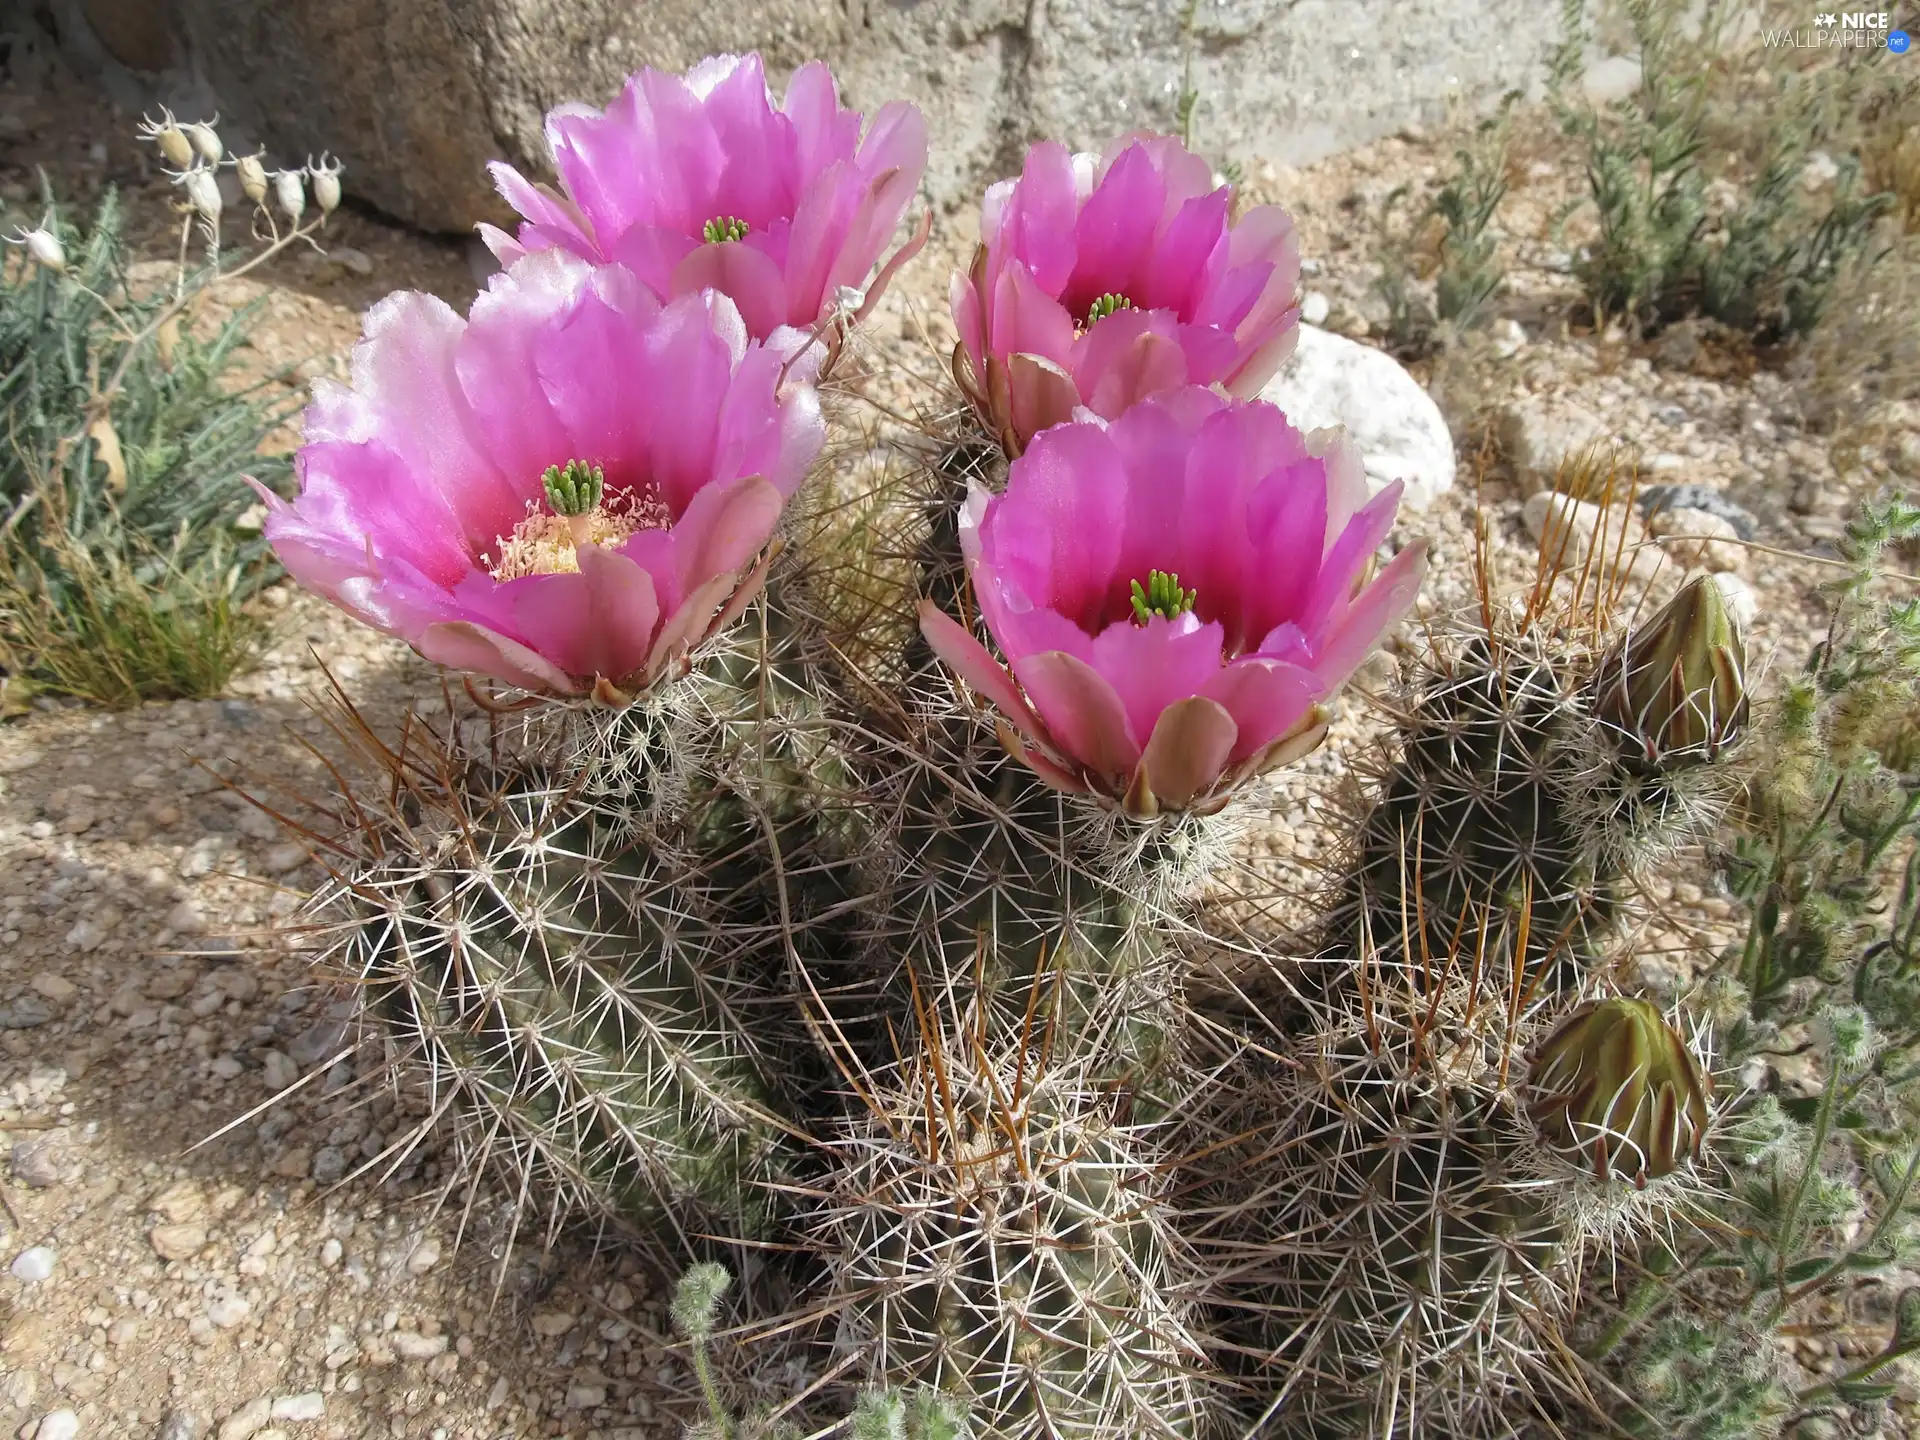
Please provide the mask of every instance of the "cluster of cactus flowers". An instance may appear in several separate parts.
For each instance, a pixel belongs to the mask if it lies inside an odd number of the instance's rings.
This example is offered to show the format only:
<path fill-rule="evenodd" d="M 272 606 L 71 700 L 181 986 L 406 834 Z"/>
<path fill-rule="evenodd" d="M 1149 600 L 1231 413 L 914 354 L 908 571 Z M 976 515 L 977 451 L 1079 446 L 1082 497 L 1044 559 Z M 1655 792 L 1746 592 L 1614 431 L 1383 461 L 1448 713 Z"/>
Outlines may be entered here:
<path fill-rule="evenodd" d="M 1486 602 L 1476 621 L 1435 625 L 1312 935 L 1281 935 L 1209 897 L 1261 777 L 1322 745 L 1341 688 L 1412 607 L 1427 563 L 1418 541 L 1380 562 L 1398 508 L 1337 431 L 1302 432 L 1256 394 L 1293 346 L 1299 255 L 1283 211 L 1247 210 L 1173 139 L 1128 135 L 1095 158 L 1045 143 L 986 197 L 978 255 L 952 285 L 957 394 L 857 506 L 838 450 L 850 340 L 926 227 L 883 261 L 919 186 L 927 138 L 913 106 L 889 104 L 865 128 L 819 64 L 797 70 L 778 103 L 755 56 L 636 75 L 605 113 L 566 105 L 549 122 L 561 192 L 495 171 L 524 224 L 485 237 L 504 267 L 465 315 L 417 293 L 375 306 L 346 384 L 317 381 L 292 503 L 269 497 L 268 536 L 296 580 L 467 678 L 475 719 L 386 741 L 351 729 L 381 783 L 343 796 L 330 956 L 476 1166 L 505 1167 L 525 1208 L 614 1229 L 673 1268 L 725 1260 L 741 1271 L 734 1332 L 808 1347 L 822 1387 L 862 1388 L 853 1433 L 1031 1436 L 1508 1435 L 1579 1407 L 1564 1343 L 1583 1268 L 1685 1210 L 1715 1123 L 1709 1061 L 1683 1019 L 1620 989 L 1606 960 L 1634 869 L 1696 836 L 1746 717 L 1742 641 L 1715 585 L 1701 579 L 1625 630 L 1591 607 Z"/>

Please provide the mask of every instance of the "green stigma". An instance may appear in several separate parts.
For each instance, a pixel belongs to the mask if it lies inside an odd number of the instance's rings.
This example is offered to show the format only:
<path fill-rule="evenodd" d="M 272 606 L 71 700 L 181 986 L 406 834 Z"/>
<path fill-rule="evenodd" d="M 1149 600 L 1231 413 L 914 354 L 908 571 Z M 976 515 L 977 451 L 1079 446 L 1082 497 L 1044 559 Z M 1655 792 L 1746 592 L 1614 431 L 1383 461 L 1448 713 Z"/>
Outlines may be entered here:
<path fill-rule="evenodd" d="M 1132 308 L 1132 302 L 1122 293 L 1106 293 L 1098 297 L 1090 307 L 1085 324 L 1087 328 L 1119 310 Z"/>
<path fill-rule="evenodd" d="M 1154 614 L 1170 619 L 1193 610 L 1197 593 L 1193 590 L 1184 590 L 1179 586 L 1177 575 L 1152 569 L 1145 587 L 1137 580 L 1131 582 L 1132 604 L 1137 622 L 1145 626 Z"/>
<path fill-rule="evenodd" d="M 704 222 L 703 235 L 707 243 L 720 243 L 743 240 L 751 229 L 747 222 L 736 217 L 718 217 Z"/>
<path fill-rule="evenodd" d="M 569 460 L 564 466 L 556 465 L 548 467 L 543 474 L 542 483 L 548 502 L 557 516 L 571 518 L 591 514 L 600 503 L 604 486 L 602 467 L 585 462 Z"/>

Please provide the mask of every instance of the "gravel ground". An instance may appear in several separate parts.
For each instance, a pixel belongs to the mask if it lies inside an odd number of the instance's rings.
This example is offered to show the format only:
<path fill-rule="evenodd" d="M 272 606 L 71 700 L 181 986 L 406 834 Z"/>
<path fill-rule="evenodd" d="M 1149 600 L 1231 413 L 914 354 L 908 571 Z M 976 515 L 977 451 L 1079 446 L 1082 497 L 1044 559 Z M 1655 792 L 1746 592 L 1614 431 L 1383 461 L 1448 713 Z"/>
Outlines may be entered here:
<path fill-rule="evenodd" d="M 314 978 L 298 913 L 320 872 L 304 847 L 226 783 L 235 776 L 261 793 L 323 793 L 327 778 L 306 743 L 324 743 L 323 665 L 380 724 L 440 693 L 432 667 L 302 595 L 273 591 L 282 637 L 262 667 L 221 700 L 153 705 L 123 715 L 44 707 L 0 729 L 0 1150 L 11 1151 L 0 1199 L 0 1433 L 177 1439 L 667 1435 L 691 1412 L 684 1364 L 665 1347 L 664 1301 L 630 1262 L 569 1239 L 508 1249 L 502 1198 L 484 1189 L 456 1246 L 461 1210 L 437 1205 L 447 1179 L 434 1140 L 410 1144 L 420 1118 L 344 1033 L 352 1001 Z M 1421 368 L 1455 423 L 1463 477 L 1450 497 L 1403 528 L 1432 538 L 1436 569 L 1421 612 L 1439 620 L 1471 600 L 1476 501 L 1487 517 L 1497 571 L 1509 589 L 1530 578 L 1534 556 L 1514 438 L 1574 402 L 1639 452 L 1645 480 L 1707 485 L 1769 551 L 1728 544 L 1715 555 L 1753 590 L 1753 651 L 1778 670 L 1796 665 L 1822 621 L 1814 586 L 1853 495 L 1920 466 L 1920 429 L 1905 411 L 1869 450 L 1802 431 L 1793 386 L 1774 372 L 1728 373 L 1691 355 L 1578 332 L 1545 252 L 1545 218 L 1571 181 L 1549 156 L 1524 169 L 1509 222 L 1539 266 L 1519 271 L 1488 344 Z M 295 385 L 342 366 L 360 307 L 395 285 L 423 285 L 459 302 L 474 286 L 466 249 L 342 212 L 329 261 L 290 259 L 261 272 L 266 315 L 248 363 L 261 370 L 296 364 Z M 1363 337 L 1384 319 L 1369 296 L 1369 209 L 1400 181 L 1431 182 L 1452 153 L 1451 137 L 1408 134 L 1302 172 L 1261 169 L 1253 194 L 1294 208 L 1329 326 Z M 54 76 L 0 114 L 0 194 L 21 203 L 35 193 L 30 164 L 46 163 L 63 193 L 84 199 L 109 180 L 126 186 L 147 254 L 171 254 L 165 190 L 116 118 Z M 1335 846 L 1328 819 L 1378 718 L 1350 703 L 1323 751 L 1272 782 L 1267 816 L 1255 813 L 1244 855 L 1250 874 L 1293 878 Z M 894 367 L 876 396 L 892 407 L 936 402 L 950 330 L 944 315 L 945 270 L 972 245 L 972 215 L 940 215 L 935 240 L 874 324 L 879 357 Z M 1662 989 L 1682 973 L 1687 948 L 1728 933 L 1728 907 L 1683 875 L 1660 882 L 1633 958 L 1641 981 Z M 1656 593 L 1680 572 L 1673 551 L 1649 543 Z M 1814 1336 L 1808 1364 L 1832 1358 Z"/>

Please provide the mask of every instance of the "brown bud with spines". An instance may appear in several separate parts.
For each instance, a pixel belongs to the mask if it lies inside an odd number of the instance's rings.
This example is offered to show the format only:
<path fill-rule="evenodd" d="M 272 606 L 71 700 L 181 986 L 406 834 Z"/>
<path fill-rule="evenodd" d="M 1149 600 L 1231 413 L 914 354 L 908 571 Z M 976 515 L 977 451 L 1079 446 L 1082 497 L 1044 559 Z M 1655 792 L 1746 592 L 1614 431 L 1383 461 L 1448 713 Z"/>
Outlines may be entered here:
<path fill-rule="evenodd" d="M 1712 576 L 1699 576 L 1688 584 L 1650 620 L 1627 633 L 1601 661 L 1595 679 L 1599 718 L 1632 747 L 1630 759 L 1664 771 L 1714 760 L 1743 734 L 1749 713 L 1743 638 L 1721 588 Z"/>
<path fill-rule="evenodd" d="M 1556 1151 L 1581 1164 L 1598 1178 L 1619 1177 L 1642 1187 L 1698 1158 L 1710 1117 L 1711 1081 L 1684 1039 L 1650 1001 L 1619 996 L 1583 1008 L 1568 1018 L 1537 1048 L 1531 1059 L 1529 1113 L 1542 1135 Z"/>

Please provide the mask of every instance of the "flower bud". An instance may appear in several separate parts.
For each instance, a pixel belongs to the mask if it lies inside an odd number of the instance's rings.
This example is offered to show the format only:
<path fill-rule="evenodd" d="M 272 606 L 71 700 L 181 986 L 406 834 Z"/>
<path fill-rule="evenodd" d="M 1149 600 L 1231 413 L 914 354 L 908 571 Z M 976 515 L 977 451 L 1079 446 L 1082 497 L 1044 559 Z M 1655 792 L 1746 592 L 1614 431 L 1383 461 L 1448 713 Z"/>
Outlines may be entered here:
<path fill-rule="evenodd" d="M 717 1323 L 719 1301 L 730 1287 L 732 1278 L 725 1266 L 712 1262 L 700 1262 L 688 1268 L 678 1281 L 670 1305 L 670 1315 L 674 1325 L 681 1335 L 690 1340 L 703 1341 L 711 1338 Z"/>
<path fill-rule="evenodd" d="M 197 167 L 186 172 L 182 178 L 189 201 L 210 231 L 216 230 L 222 213 L 223 201 L 214 172 L 209 168 Z"/>
<path fill-rule="evenodd" d="M 243 192 L 251 203 L 257 206 L 265 206 L 268 189 L 268 178 L 260 157 L 256 155 L 237 157 L 235 161 L 236 172 Z"/>
<path fill-rule="evenodd" d="M 1635 760 L 1663 769 L 1713 760 L 1743 732 L 1748 716 L 1744 643 L 1721 589 L 1711 576 L 1702 576 L 1689 583 L 1651 620 L 1628 633 L 1600 663 L 1596 679 L 1599 717 L 1632 744 Z"/>
<path fill-rule="evenodd" d="M 297 169 L 277 171 L 273 178 L 275 199 L 279 207 L 291 222 L 297 224 L 305 209 L 306 199 L 304 184 L 305 171 Z"/>
<path fill-rule="evenodd" d="M 331 214 L 341 202 L 341 187 L 338 178 L 343 167 L 337 160 L 330 162 L 324 152 L 318 165 L 310 164 L 308 168 L 312 178 L 315 199 L 323 214 Z"/>
<path fill-rule="evenodd" d="M 224 154 L 222 143 L 212 124 L 207 122 L 195 122 L 182 127 L 194 151 L 210 166 L 219 164 Z"/>
<path fill-rule="evenodd" d="M 8 237 L 9 241 L 23 246 L 34 263 L 56 273 L 64 272 L 66 265 L 64 249 L 56 235 L 43 226 Z"/>
<path fill-rule="evenodd" d="M 1603 1179 L 1611 1175 L 1630 1179 L 1638 1186 L 1671 1173 L 1698 1154 L 1708 1125 L 1711 1082 L 1683 1039 L 1650 1002 L 1622 997 L 1591 1005 L 1572 1015 L 1538 1047 L 1531 1061 L 1529 1113 L 1548 1144 Z"/>

